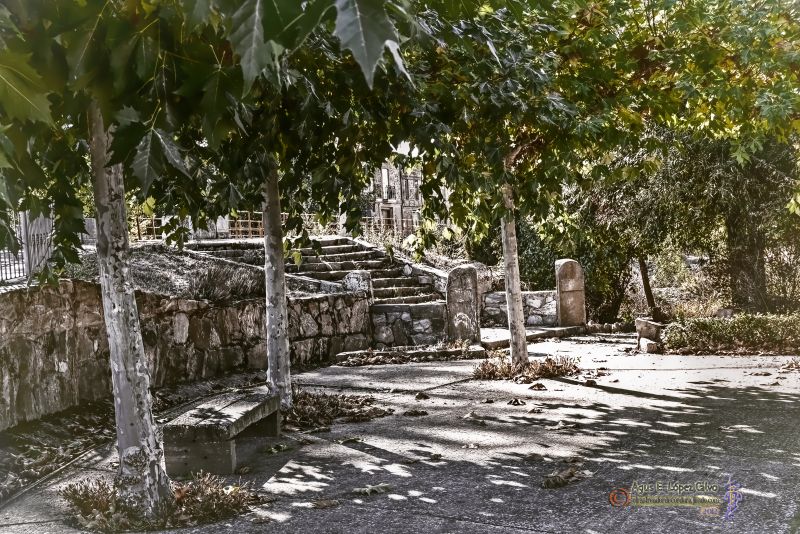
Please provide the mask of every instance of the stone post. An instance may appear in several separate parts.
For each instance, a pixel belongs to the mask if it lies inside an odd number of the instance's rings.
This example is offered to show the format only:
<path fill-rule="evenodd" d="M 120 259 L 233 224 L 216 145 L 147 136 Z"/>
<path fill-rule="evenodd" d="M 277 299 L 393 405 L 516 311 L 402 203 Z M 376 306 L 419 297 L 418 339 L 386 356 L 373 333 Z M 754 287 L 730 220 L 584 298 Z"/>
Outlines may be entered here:
<path fill-rule="evenodd" d="M 585 326 L 586 320 L 584 274 L 580 265 L 577 261 L 570 259 L 560 259 L 555 262 L 556 286 L 557 291 L 556 310 L 559 326 Z"/>
<path fill-rule="evenodd" d="M 448 339 L 452 341 L 465 340 L 476 342 L 480 340 L 480 307 L 478 289 L 478 277 L 476 267 L 469 265 L 464 265 L 453 268 L 448 274 L 446 292 L 447 311 L 448 323 L 447 327 Z"/>

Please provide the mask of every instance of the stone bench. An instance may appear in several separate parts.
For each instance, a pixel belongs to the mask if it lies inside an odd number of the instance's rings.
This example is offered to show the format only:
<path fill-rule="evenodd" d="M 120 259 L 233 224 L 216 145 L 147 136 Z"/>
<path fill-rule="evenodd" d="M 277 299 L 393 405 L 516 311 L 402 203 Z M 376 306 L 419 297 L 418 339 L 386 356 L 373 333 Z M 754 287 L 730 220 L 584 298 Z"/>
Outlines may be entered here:
<path fill-rule="evenodd" d="M 221 394 L 186 412 L 164 425 L 163 433 L 167 474 L 173 476 L 202 471 L 218 474 L 231 474 L 263 450 L 270 437 L 278 437 L 280 433 L 280 402 L 277 395 L 270 394 L 265 385 L 255 389 Z"/>

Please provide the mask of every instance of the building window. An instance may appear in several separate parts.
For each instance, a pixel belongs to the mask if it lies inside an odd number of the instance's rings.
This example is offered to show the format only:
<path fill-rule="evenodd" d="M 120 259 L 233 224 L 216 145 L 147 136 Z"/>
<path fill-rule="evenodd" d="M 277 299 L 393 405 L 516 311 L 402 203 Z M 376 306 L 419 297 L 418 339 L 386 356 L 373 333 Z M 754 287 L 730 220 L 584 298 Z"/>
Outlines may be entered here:
<path fill-rule="evenodd" d="M 381 186 L 382 196 L 383 199 L 389 199 L 388 193 L 389 185 L 389 173 L 387 168 L 381 168 L 382 188 Z"/>

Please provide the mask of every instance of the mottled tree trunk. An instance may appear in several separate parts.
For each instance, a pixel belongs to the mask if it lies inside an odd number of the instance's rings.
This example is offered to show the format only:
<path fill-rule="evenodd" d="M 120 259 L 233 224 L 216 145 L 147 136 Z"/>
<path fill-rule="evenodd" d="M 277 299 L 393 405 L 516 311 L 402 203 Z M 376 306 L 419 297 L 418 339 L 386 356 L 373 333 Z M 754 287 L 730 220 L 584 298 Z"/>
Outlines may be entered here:
<path fill-rule="evenodd" d="M 638 260 L 643 288 L 650 313 L 654 313 L 655 308 L 656 306 L 650 282 L 648 269 L 646 261 L 643 257 L 639 257 Z"/>
<path fill-rule="evenodd" d="M 263 188 L 263 221 L 265 240 L 266 317 L 267 357 L 268 362 L 267 381 L 271 390 L 280 396 L 282 409 L 289 409 L 292 405 L 292 401 L 287 302 L 285 286 L 285 269 L 278 171 L 271 170 Z"/>
<path fill-rule="evenodd" d="M 528 363 L 528 357 L 524 312 L 523 312 L 516 232 L 513 195 L 510 184 L 504 184 L 502 190 L 504 203 L 507 210 L 502 218 L 501 227 L 503 252 L 505 269 L 505 281 L 508 323 L 510 335 L 510 351 L 513 364 Z"/>
<path fill-rule="evenodd" d="M 125 505 L 137 510 L 141 516 L 151 518 L 171 495 L 169 480 L 164 469 L 163 451 L 159 432 L 152 415 L 149 372 L 145 357 L 134 290 L 130 277 L 127 215 L 122 168 L 119 164 L 106 169 L 110 136 L 106 133 L 99 105 L 93 102 L 90 107 L 92 181 L 97 221 L 97 256 L 106 330 L 109 344 L 119 459 L 119 468 L 115 482 L 118 493 Z"/>

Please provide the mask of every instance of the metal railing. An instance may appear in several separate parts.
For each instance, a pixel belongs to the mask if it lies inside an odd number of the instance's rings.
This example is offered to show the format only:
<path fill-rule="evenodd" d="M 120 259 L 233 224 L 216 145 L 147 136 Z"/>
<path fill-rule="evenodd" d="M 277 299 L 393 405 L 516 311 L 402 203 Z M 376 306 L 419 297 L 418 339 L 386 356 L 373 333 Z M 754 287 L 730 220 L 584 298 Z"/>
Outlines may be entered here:
<path fill-rule="evenodd" d="M 52 250 L 52 220 L 41 216 L 31 220 L 27 212 L 11 214 L 11 220 L 13 229 L 20 243 L 20 248 L 15 255 L 10 249 L 0 249 L 0 282 L 23 279 L 37 272 L 49 258 Z"/>
<path fill-rule="evenodd" d="M 229 217 L 229 237 L 233 239 L 252 238 L 264 238 L 263 216 L 263 212 L 249 211 L 239 211 L 236 217 L 233 216 Z"/>

